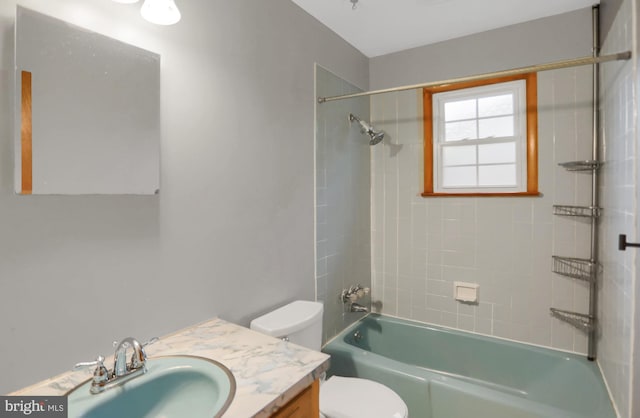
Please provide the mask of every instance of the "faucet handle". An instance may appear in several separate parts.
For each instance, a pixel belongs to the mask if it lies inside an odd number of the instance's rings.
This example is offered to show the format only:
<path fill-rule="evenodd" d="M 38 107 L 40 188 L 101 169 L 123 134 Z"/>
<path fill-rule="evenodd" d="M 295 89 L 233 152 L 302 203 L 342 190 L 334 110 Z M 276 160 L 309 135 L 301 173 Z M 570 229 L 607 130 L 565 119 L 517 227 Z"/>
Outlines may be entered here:
<path fill-rule="evenodd" d="M 96 367 L 93 373 L 93 377 L 91 386 L 90 393 L 94 394 L 99 393 L 103 390 L 104 386 L 109 382 L 110 376 L 108 369 L 104 366 L 104 362 L 105 358 L 99 354 L 95 361 L 77 363 L 74 367 L 74 369 L 78 369 L 88 367 L 96 366 Z"/>
<path fill-rule="evenodd" d="M 105 358 L 99 354 L 95 361 L 87 362 L 83 362 L 77 363 L 74 367 L 74 369 L 79 369 L 89 367 L 96 366 L 93 375 L 93 384 L 98 385 L 105 382 L 109 380 L 109 374 L 107 369 L 104 365 Z"/>
<path fill-rule="evenodd" d="M 103 356 L 99 355 L 100 356 L 97 356 L 96 360 L 88 362 L 82 362 L 75 364 L 74 369 L 79 369 L 89 367 L 96 366 L 100 367 L 105 365 L 103 363 L 105 359 Z"/>

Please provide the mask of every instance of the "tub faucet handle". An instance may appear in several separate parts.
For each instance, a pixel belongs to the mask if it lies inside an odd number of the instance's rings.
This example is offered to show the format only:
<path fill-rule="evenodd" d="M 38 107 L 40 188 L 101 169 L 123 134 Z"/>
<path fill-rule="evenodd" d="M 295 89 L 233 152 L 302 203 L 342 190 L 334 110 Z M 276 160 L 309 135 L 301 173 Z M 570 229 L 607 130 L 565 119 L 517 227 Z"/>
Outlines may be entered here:
<path fill-rule="evenodd" d="M 350 312 L 367 313 L 369 312 L 368 308 L 357 303 L 352 303 L 350 307 Z"/>
<path fill-rule="evenodd" d="M 358 286 L 357 291 L 358 298 L 364 297 L 364 296 L 369 294 L 370 290 L 370 288 L 366 287 L 359 287 Z"/>
<path fill-rule="evenodd" d="M 343 289 L 340 296 L 341 301 L 346 304 L 355 302 L 366 295 L 370 293 L 370 288 L 361 286 L 363 285 L 357 284 L 359 285 L 352 286 L 347 289 Z"/>

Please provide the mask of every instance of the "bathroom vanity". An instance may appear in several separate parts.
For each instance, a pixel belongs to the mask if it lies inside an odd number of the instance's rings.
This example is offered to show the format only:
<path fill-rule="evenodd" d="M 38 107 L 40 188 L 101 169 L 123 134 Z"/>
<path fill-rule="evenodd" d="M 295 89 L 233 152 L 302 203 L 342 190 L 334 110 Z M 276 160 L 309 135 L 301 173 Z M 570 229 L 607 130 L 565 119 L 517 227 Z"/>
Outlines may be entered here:
<path fill-rule="evenodd" d="M 289 418 L 319 416 L 319 377 L 329 367 L 329 356 L 288 342 L 273 338 L 237 325 L 215 318 L 168 335 L 145 348 L 149 358 L 172 355 L 188 355 L 208 358 L 224 364 L 232 372 L 236 382 L 236 392 L 231 404 L 223 416 L 233 418 L 266 417 Z M 10 394 L 17 396 L 34 396 L 63 395 L 81 383 L 91 378 L 92 369 L 67 372 Z M 104 363 L 110 367 L 112 358 Z"/>

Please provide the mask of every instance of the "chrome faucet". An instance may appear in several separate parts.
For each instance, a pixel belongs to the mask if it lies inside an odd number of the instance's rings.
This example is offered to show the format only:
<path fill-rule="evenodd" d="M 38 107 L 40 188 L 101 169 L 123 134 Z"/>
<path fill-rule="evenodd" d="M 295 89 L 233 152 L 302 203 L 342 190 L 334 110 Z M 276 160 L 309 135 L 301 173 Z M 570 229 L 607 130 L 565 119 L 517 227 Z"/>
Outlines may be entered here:
<path fill-rule="evenodd" d="M 352 286 L 347 289 L 343 289 L 340 295 L 340 300 L 344 303 L 352 303 L 363 297 L 368 294 L 369 294 L 370 290 L 368 287 L 364 287 L 358 284 L 359 285 Z"/>
<path fill-rule="evenodd" d="M 369 294 L 370 289 L 358 284 L 359 285 L 352 286 L 347 289 L 343 289 L 340 295 L 340 300 L 345 304 L 349 304 L 349 312 L 368 313 L 370 309 L 355 302 L 364 296 Z"/>
<path fill-rule="evenodd" d="M 131 337 L 127 337 L 119 343 L 113 342 L 116 348 L 114 356 L 114 368 L 109 372 L 104 365 L 104 357 L 100 356 L 94 361 L 76 364 L 75 368 L 79 368 L 92 366 L 96 366 L 93 376 L 90 393 L 97 394 L 102 392 L 114 386 L 146 373 L 146 362 L 147 356 L 145 352 L 144 347 L 158 340 L 156 336 L 144 344 L 140 344 L 137 340 Z M 129 364 L 127 364 L 127 351 L 130 347 L 134 350 Z"/>
<path fill-rule="evenodd" d="M 131 337 L 127 337 L 118 344 L 117 344 L 114 357 L 113 377 L 120 377 L 146 366 L 146 354 L 141 344 L 135 339 Z M 127 365 L 126 351 L 130 346 L 133 350 L 130 364 Z"/>

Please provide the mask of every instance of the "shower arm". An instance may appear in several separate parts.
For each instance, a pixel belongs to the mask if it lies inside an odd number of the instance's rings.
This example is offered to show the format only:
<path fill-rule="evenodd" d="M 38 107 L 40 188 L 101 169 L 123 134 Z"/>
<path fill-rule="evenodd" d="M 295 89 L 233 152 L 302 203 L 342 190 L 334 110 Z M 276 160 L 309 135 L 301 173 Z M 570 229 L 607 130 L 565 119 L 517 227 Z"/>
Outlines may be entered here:
<path fill-rule="evenodd" d="M 363 133 L 364 133 L 368 132 L 371 128 L 372 127 L 367 124 L 356 116 L 350 113 L 349 115 L 349 119 L 351 123 L 356 122 L 360 125 L 361 128 Z"/>

